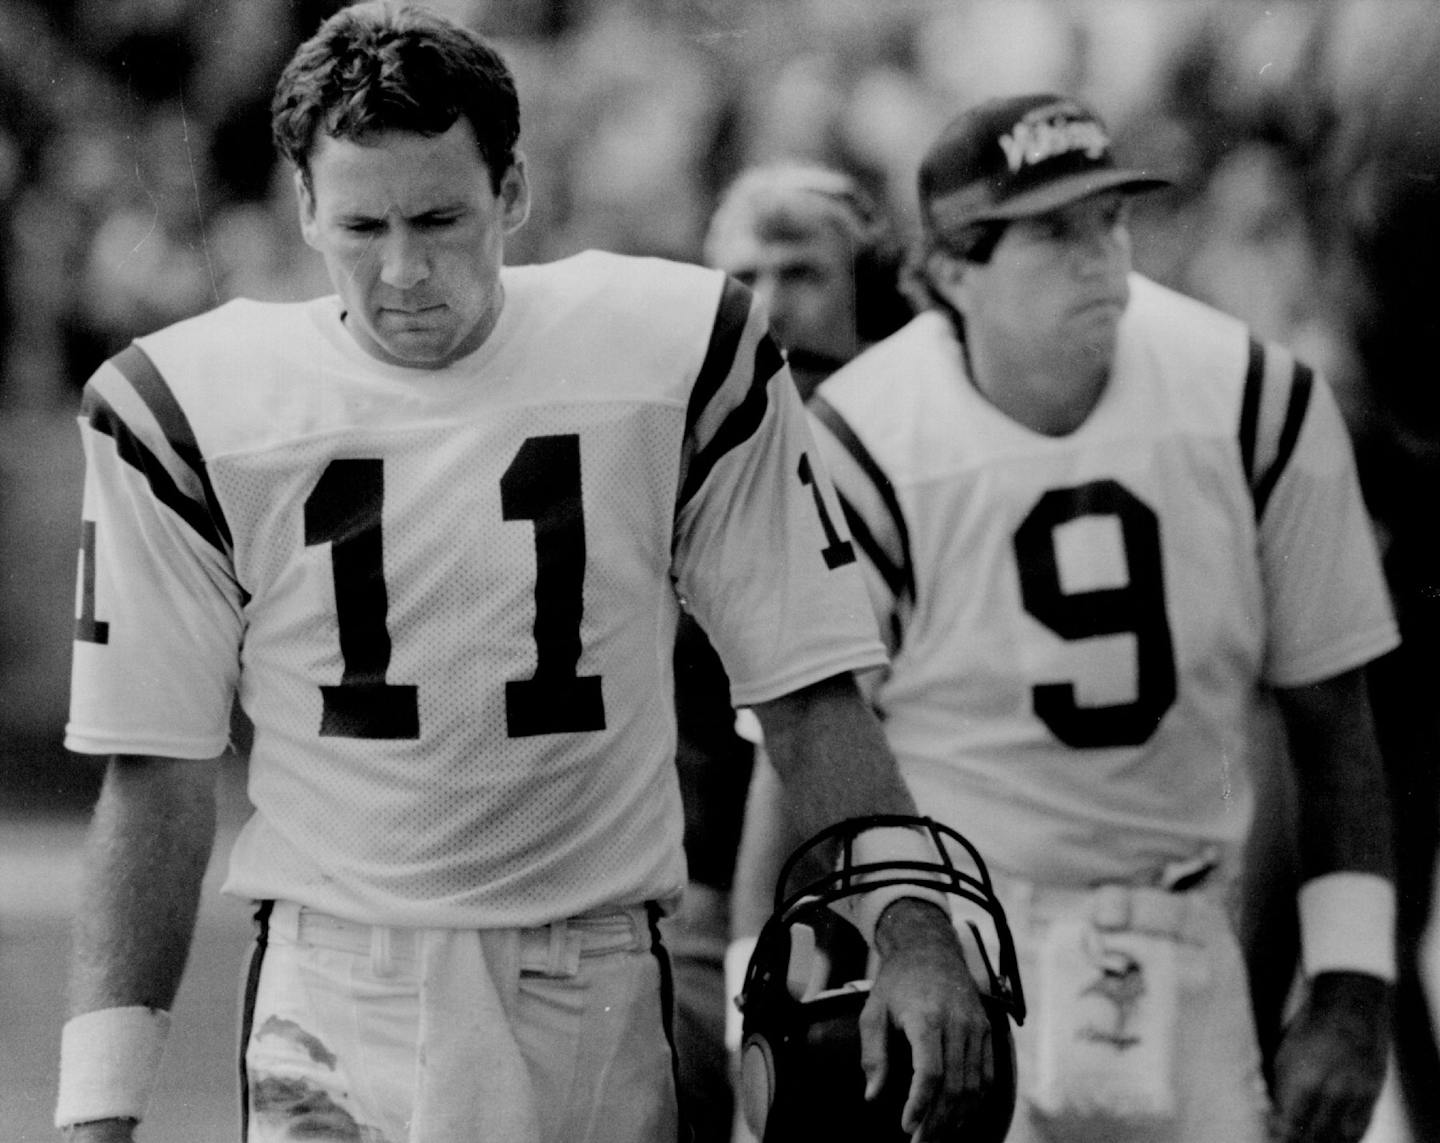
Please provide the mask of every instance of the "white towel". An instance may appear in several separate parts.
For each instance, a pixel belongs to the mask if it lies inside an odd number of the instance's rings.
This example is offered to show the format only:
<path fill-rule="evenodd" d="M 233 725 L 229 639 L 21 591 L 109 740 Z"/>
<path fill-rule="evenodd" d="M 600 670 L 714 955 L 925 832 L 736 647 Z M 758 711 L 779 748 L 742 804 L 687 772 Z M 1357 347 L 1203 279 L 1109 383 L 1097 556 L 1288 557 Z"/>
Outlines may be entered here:
<path fill-rule="evenodd" d="M 1130 931 L 1105 931 L 1086 919 L 1064 919 L 1053 924 L 1039 951 L 1038 1049 L 1035 1103 L 1051 1116 L 1101 1117 L 1126 1122 L 1169 1119 L 1175 1112 L 1174 1065 L 1179 982 L 1177 945 L 1173 937 Z"/>

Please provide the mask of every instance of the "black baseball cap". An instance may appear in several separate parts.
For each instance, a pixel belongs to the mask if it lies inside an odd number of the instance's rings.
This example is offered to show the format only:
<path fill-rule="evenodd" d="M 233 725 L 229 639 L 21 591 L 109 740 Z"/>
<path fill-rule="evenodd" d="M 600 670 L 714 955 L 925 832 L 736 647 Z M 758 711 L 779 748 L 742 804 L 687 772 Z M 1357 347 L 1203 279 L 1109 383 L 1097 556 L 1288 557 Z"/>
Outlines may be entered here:
<path fill-rule="evenodd" d="M 1127 169 L 1116 166 L 1107 127 L 1095 112 L 1073 97 L 1046 93 L 992 99 L 972 107 L 951 120 L 923 158 L 918 173 L 919 200 L 925 225 L 934 232 L 951 233 L 977 222 L 1012 220 L 1046 213 L 1088 196 L 1114 188 L 1137 194 L 1171 185 L 1171 180 L 1142 169 Z"/>

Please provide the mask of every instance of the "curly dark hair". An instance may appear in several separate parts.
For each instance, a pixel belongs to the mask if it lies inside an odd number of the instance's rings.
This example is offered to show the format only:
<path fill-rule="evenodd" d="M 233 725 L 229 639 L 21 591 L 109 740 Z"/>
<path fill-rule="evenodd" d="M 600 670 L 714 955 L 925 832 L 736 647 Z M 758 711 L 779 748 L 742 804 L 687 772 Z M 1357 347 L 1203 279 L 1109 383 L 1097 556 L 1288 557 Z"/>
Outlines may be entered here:
<path fill-rule="evenodd" d="M 471 123 L 495 192 L 513 163 L 520 130 L 518 98 L 513 76 L 502 57 L 478 34 L 422 7 L 373 0 L 339 10 L 298 48 L 278 80 L 271 105 L 272 135 L 278 150 L 295 165 L 309 186 L 309 160 L 320 133 L 354 142 L 378 131 L 397 130 L 432 136 L 445 133 L 462 115 Z"/>

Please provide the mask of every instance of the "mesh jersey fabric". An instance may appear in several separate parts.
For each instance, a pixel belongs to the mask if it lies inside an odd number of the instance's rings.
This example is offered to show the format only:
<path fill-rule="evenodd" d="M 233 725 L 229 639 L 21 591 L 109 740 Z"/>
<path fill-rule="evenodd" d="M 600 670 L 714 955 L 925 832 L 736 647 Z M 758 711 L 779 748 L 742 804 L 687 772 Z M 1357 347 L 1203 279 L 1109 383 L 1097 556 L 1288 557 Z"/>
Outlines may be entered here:
<path fill-rule="evenodd" d="M 671 651 L 682 598 L 714 635 L 738 702 L 755 703 L 883 657 L 854 559 L 826 561 L 846 539 L 790 381 L 751 294 L 721 274 L 672 263 L 591 253 L 546 266 L 506 268 L 506 302 L 493 335 L 471 356 L 435 372 L 389 366 L 366 355 L 344 331 L 336 298 L 286 306 L 239 301 L 139 340 L 90 379 L 80 420 L 87 453 L 85 540 L 67 743 L 74 750 L 209 758 L 225 746 L 233 691 L 255 726 L 248 787 L 255 811 L 233 849 L 227 891 L 282 898 L 369 923 L 470 927 L 534 925 L 608 905 L 669 897 L 683 885 L 682 818 L 675 778 Z"/>
<path fill-rule="evenodd" d="M 1262 684 L 1289 686 L 1320 680 L 1367 662 L 1396 644 L 1397 634 L 1340 414 L 1327 386 L 1280 346 L 1259 344 L 1241 323 L 1135 274 L 1109 386 L 1087 420 L 1066 437 L 1047 437 L 1006 418 L 968 382 L 961 348 L 946 316 L 930 311 L 832 377 L 812 401 L 818 440 L 847 515 L 894 661 L 870 683 L 890 741 L 921 808 L 964 832 L 999 871 L 1042 882 L 1081 886 L 1112 880 L 1148 883 L 1170 862 L 1190 860 L 1209 849 L 1232 858 L 1250 825 L 1250 759 L 1278 742 L 1275 712 Z"/>

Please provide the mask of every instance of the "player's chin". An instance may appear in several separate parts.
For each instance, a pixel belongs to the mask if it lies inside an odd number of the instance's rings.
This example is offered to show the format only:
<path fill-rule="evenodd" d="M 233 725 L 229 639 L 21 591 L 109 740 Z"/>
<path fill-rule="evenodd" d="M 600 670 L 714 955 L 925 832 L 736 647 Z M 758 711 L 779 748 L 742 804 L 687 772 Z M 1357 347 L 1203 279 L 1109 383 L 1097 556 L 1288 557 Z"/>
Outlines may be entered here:
<path fill-rule="evenodd" d="M 1113 356 L 1118 338 L 1118 328 L 1121 310 L 1111 306 L 1096 306 L 1087 309 L 1076 315 L 1070 326 L 1071 332 L 1070 343 L 1079 347 L 1087 358 L 1107 360 Z"/>
<path fill-rule="evenodd" d="M 378 339 L 385 352 L 395 363 L 416 368 L 439 368 L 453 360 L 456 340 L 448 330 L 427 329 L 423 330 L 409 329 L 395 330 L 384 330 Z"/>

